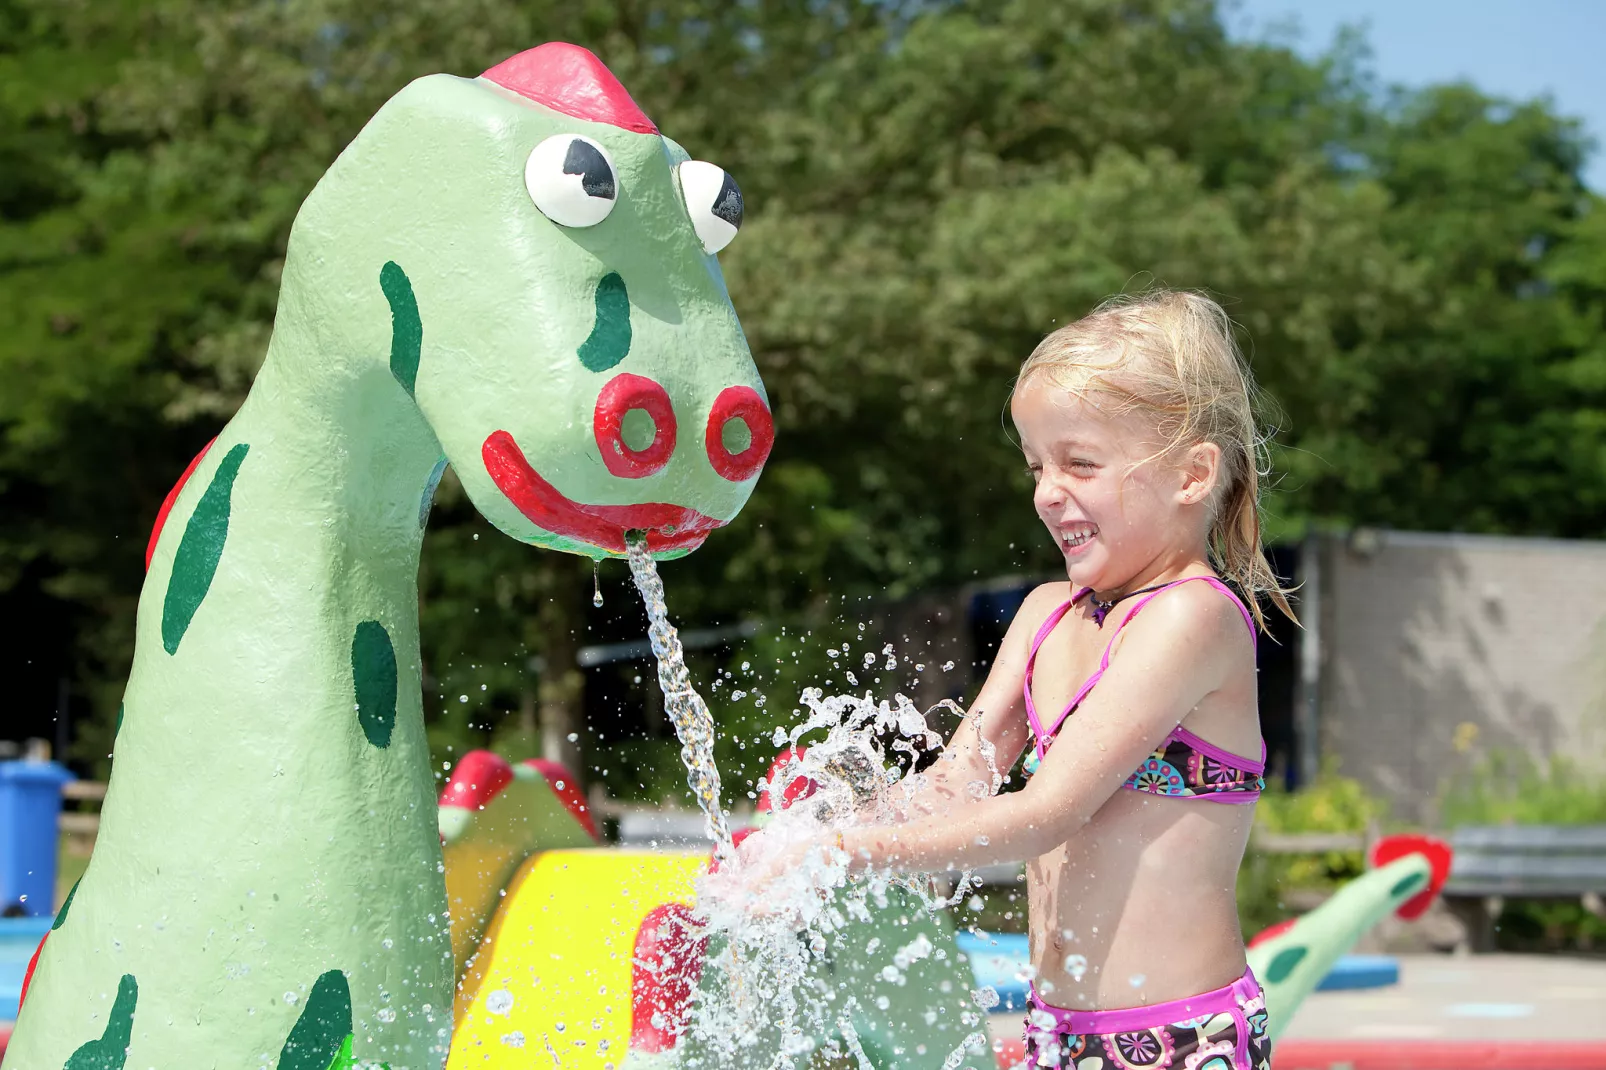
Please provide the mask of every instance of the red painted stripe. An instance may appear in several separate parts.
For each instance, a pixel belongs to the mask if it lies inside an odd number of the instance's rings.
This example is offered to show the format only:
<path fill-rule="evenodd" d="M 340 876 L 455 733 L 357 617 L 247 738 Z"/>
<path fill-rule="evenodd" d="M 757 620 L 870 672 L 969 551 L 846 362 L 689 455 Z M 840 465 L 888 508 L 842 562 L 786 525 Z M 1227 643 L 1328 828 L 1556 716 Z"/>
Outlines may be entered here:
<path fill-rule="evenodd" d="M 1606 1070 L 1606 1041 L 1538 1041 L 1340 1040 L 1292 1038 L 1273 1044 L 1272 1059 L 1273 1070 L 1468 1070 L 1512 1070 L 1529 1066 L 1538 1070 Z M 993 1044 L 1000 1069 L 1019 1066 L 1025 1057 L 1023 1040 L 1009 1037 Z"/>
<path fill-rule="evenodd" d="M 148 570 L 166 520 L 179 494 L 199 464 L 216 440 L 215 437 L 195 456 L 164 499 L 154 523 L 145 554 L 145 565 Z"/>
<path fill-rule="evenodd" d="M 1370 1040 L 1364 1041 L 1291 1038 L 1273 1044 L 1273 1065 L 1276 1070 L 1330 1070 L 1342 1066 L 1354 1070 L 1511 1070 L 1517 1067 L 1531 1067 L 1546 1070 L 1606 1070 L 1606 1042 L 1597 1041 L 1455 1040 Z"/>
<path fill-rule="evenodd" d="M 26 968 L 19 995 L 19 1009 L 24 1002 L 42 952 L 49 935 L 49 930 L 42 937 Z"/>

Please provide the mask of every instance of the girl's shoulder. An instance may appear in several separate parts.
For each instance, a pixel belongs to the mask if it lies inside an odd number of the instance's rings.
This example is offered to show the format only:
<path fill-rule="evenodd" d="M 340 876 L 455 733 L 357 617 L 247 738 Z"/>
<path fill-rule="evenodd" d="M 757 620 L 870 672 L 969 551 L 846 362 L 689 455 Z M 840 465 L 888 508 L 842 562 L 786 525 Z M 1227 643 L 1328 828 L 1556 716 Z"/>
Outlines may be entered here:
<path fill-rule="evenodd" d="M 1028 625 L 1034 630 L 1042 625 L 1053 614 L 1072 601 L 1073 591 L 1068 581 L 1051 581 L 1037 586 L 1027 593 L 1015 618 L 1017 624 Z"/>
<path fill-rule="evenodd" d="M 1253 618 L 1238 597 L 1218 581 L 1209 583 L 1207 577 L 1196 577 L 1190 582 L 1180 582 L 1155 593 L 1123 621 L 1123 630 L 1129 628 L 1141 634 L 1173 630 L 1199 640 L 1220 640 L 1235 644 L 1240 641 L 1254 642 Z"/>
<path fill-rule="evenodd" d="M 1062 608 L 1067 608 L 1072 599 L 1072 592 L 1068 580 L 1040 584 L 1028 592 L 1009 625 L 1006 644 L 1014 643 L 1029 648 L 1043 631 L 1060 617 Z"/>

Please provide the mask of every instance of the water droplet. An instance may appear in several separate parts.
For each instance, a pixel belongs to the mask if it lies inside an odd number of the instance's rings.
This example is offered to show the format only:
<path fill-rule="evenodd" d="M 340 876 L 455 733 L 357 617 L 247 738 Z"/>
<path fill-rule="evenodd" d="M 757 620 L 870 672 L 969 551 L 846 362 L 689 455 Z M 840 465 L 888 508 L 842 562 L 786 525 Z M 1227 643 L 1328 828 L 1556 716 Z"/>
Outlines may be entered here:
<path fill-rule="evenodd" d="M 394 944 L 394 939 L 387 937 L 382 940 L 382 947 L 388 950 L 393 948 Z"/>
<path fill-rule="evenodd" d="M 1000 997 L 996 989 L 991 986 L 983 986 L 977 989 L 972 990 L 971 997 L 974 1004 L 982 1010 L 989 1010 L 996 1006 L 1000 1003 Z"/>
<path fill-rule="evenodd" d="M 382 1022 L 389 1023 L 394 1022 L 396 1018 L 396 1012 L 393 1008 L 387 1007 L 381 1007 L 375 1012 L 378 1020 Z"/>
<path fill-rule="evenodd" d="M 1065 962 L 1065 969 L 1074 981 L 1080 981 L 1086 972 L 1088 963 L 1085 956 L 1078 954 L 1067 955 Z"/>
<path fill-rule="evenodd" d="M 1146 975 L 1142 973 L 1133 974 L 1129 979 L 1129 984 L 1135 988 L 1141 987 L 1146 980 Z"/>
<path fill-rule="evenodd" d="M 507 1015 L 514 1006 L 514 995 L 506 989 L 499 989 L 490 993 L 487 997 L 485 1006 L 487 1011 L 494 1015 Z"/>
<path fill-rule="evenodd" d="M 593 566 L 594 593 L 592 601 L 593 606 L 599 608 L 603 606 L 604 602 L 603 596 L 600 587 L 600 561 L 594 561 Z"/>
<path fill-rule="evenodd" d="M 501 1037 L 501 1043 L 506 1046 L 516 1048 L 523 1048 L 525 1045 L 525 1037 L 522 1031 L 515 1030 Z"/>

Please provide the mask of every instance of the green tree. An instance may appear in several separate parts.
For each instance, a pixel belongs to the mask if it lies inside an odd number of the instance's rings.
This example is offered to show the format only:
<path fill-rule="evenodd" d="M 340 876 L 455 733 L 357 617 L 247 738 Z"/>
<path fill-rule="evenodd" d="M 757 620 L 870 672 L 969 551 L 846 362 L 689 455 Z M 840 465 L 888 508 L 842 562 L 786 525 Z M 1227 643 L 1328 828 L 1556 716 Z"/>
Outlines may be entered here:
<path fill-rule="evenodd" d="M 847 599 L 897 594 L 1053 563 L 1030 508 L 1003 406 L 1015 367 L 1043 334 L 1112 293 L 1154 282 L 1214 291 L 1243 325 L 1259 378 L 1278 407 L 1273 531 L 1326 522 L 1588 536 L 1603 532 L 1606 223 L 1578 175 L 1588 144 L 1548 102 L 1502 102 L 1463 84 L 1404 94 L 1376 87 L 1356 37 L 1312 63 L 1278 43 L 1231 41 L 1209 0 L 650 1 L 452 0 L 408 10 L 361 0 L 70 5 L 0 1 L 0 581 L 7 604 L 52 606 L 78 635 L 76 679 L 107 725 L 122 684 L 146 527 L 172 478 L 236 406 L 263 351 L 288 227 L 306 191 L 377 106 L 411 77 L 439 69 L 467 75 L 541 39 L 572 39 L 600 53 L 668 133 L 742 182 L 750 217 L 722 262 L 777 413 L 778 445 L 749 507 L 701 552 L 665 567 L 677 618 L 693 624 L 752 616 L 822 622 Z M 574 648 L 597 638 L 585 562 L 530 552 L 491 532 L 446 483 L 431 526 L 421 588 L 431 727 L 442 750 L 497 740 L 519 751 L 576 724 Z M 751 726 L 791 706 L 780 682 L 808 676 L 772 645 L 774 703 Z"/>

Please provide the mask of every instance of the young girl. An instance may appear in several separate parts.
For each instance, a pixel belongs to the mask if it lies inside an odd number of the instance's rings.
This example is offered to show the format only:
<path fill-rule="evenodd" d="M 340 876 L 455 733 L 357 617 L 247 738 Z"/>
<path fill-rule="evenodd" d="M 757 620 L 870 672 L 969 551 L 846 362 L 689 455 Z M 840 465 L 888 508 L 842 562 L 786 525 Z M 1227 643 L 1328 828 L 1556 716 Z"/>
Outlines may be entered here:
<path fill-rule="evenodd" d="M 1234 888 L 1265 768 L 1256 701 L 1255 642 L 1264 621 L 1254 597 L 1262 594 L 1293 616 L 1259 545 L 1257 435 L 1248 373 L 1222 308 L 1199 294 L 1162 291 L 1113 301 L 1047 337 L 1023 364 L 1010 408 L 1035 485 L 1034 508 L 1063 555 L 1070 583 L 1048 583 L 1028 595 L 971 710 L 901 824 L 847 829 L 830 840 L 860 868 L 937 871 L 1024 860 L 1027 864 L 1033 987 L 1027 1024 L 1027 1065 L 1092 1068 L 1263 1068 L 1270 1063 L 1262 994 L 1246 963 Z M 976 800 L 966 785 L 991 779 L 982 741 L 991 741 L 1001 768 L 1027 751 L 1022 790 Z M 756 836 L 742 849 L 760 886 L 796 864 L 806 845 L 767 852 Z"/>

